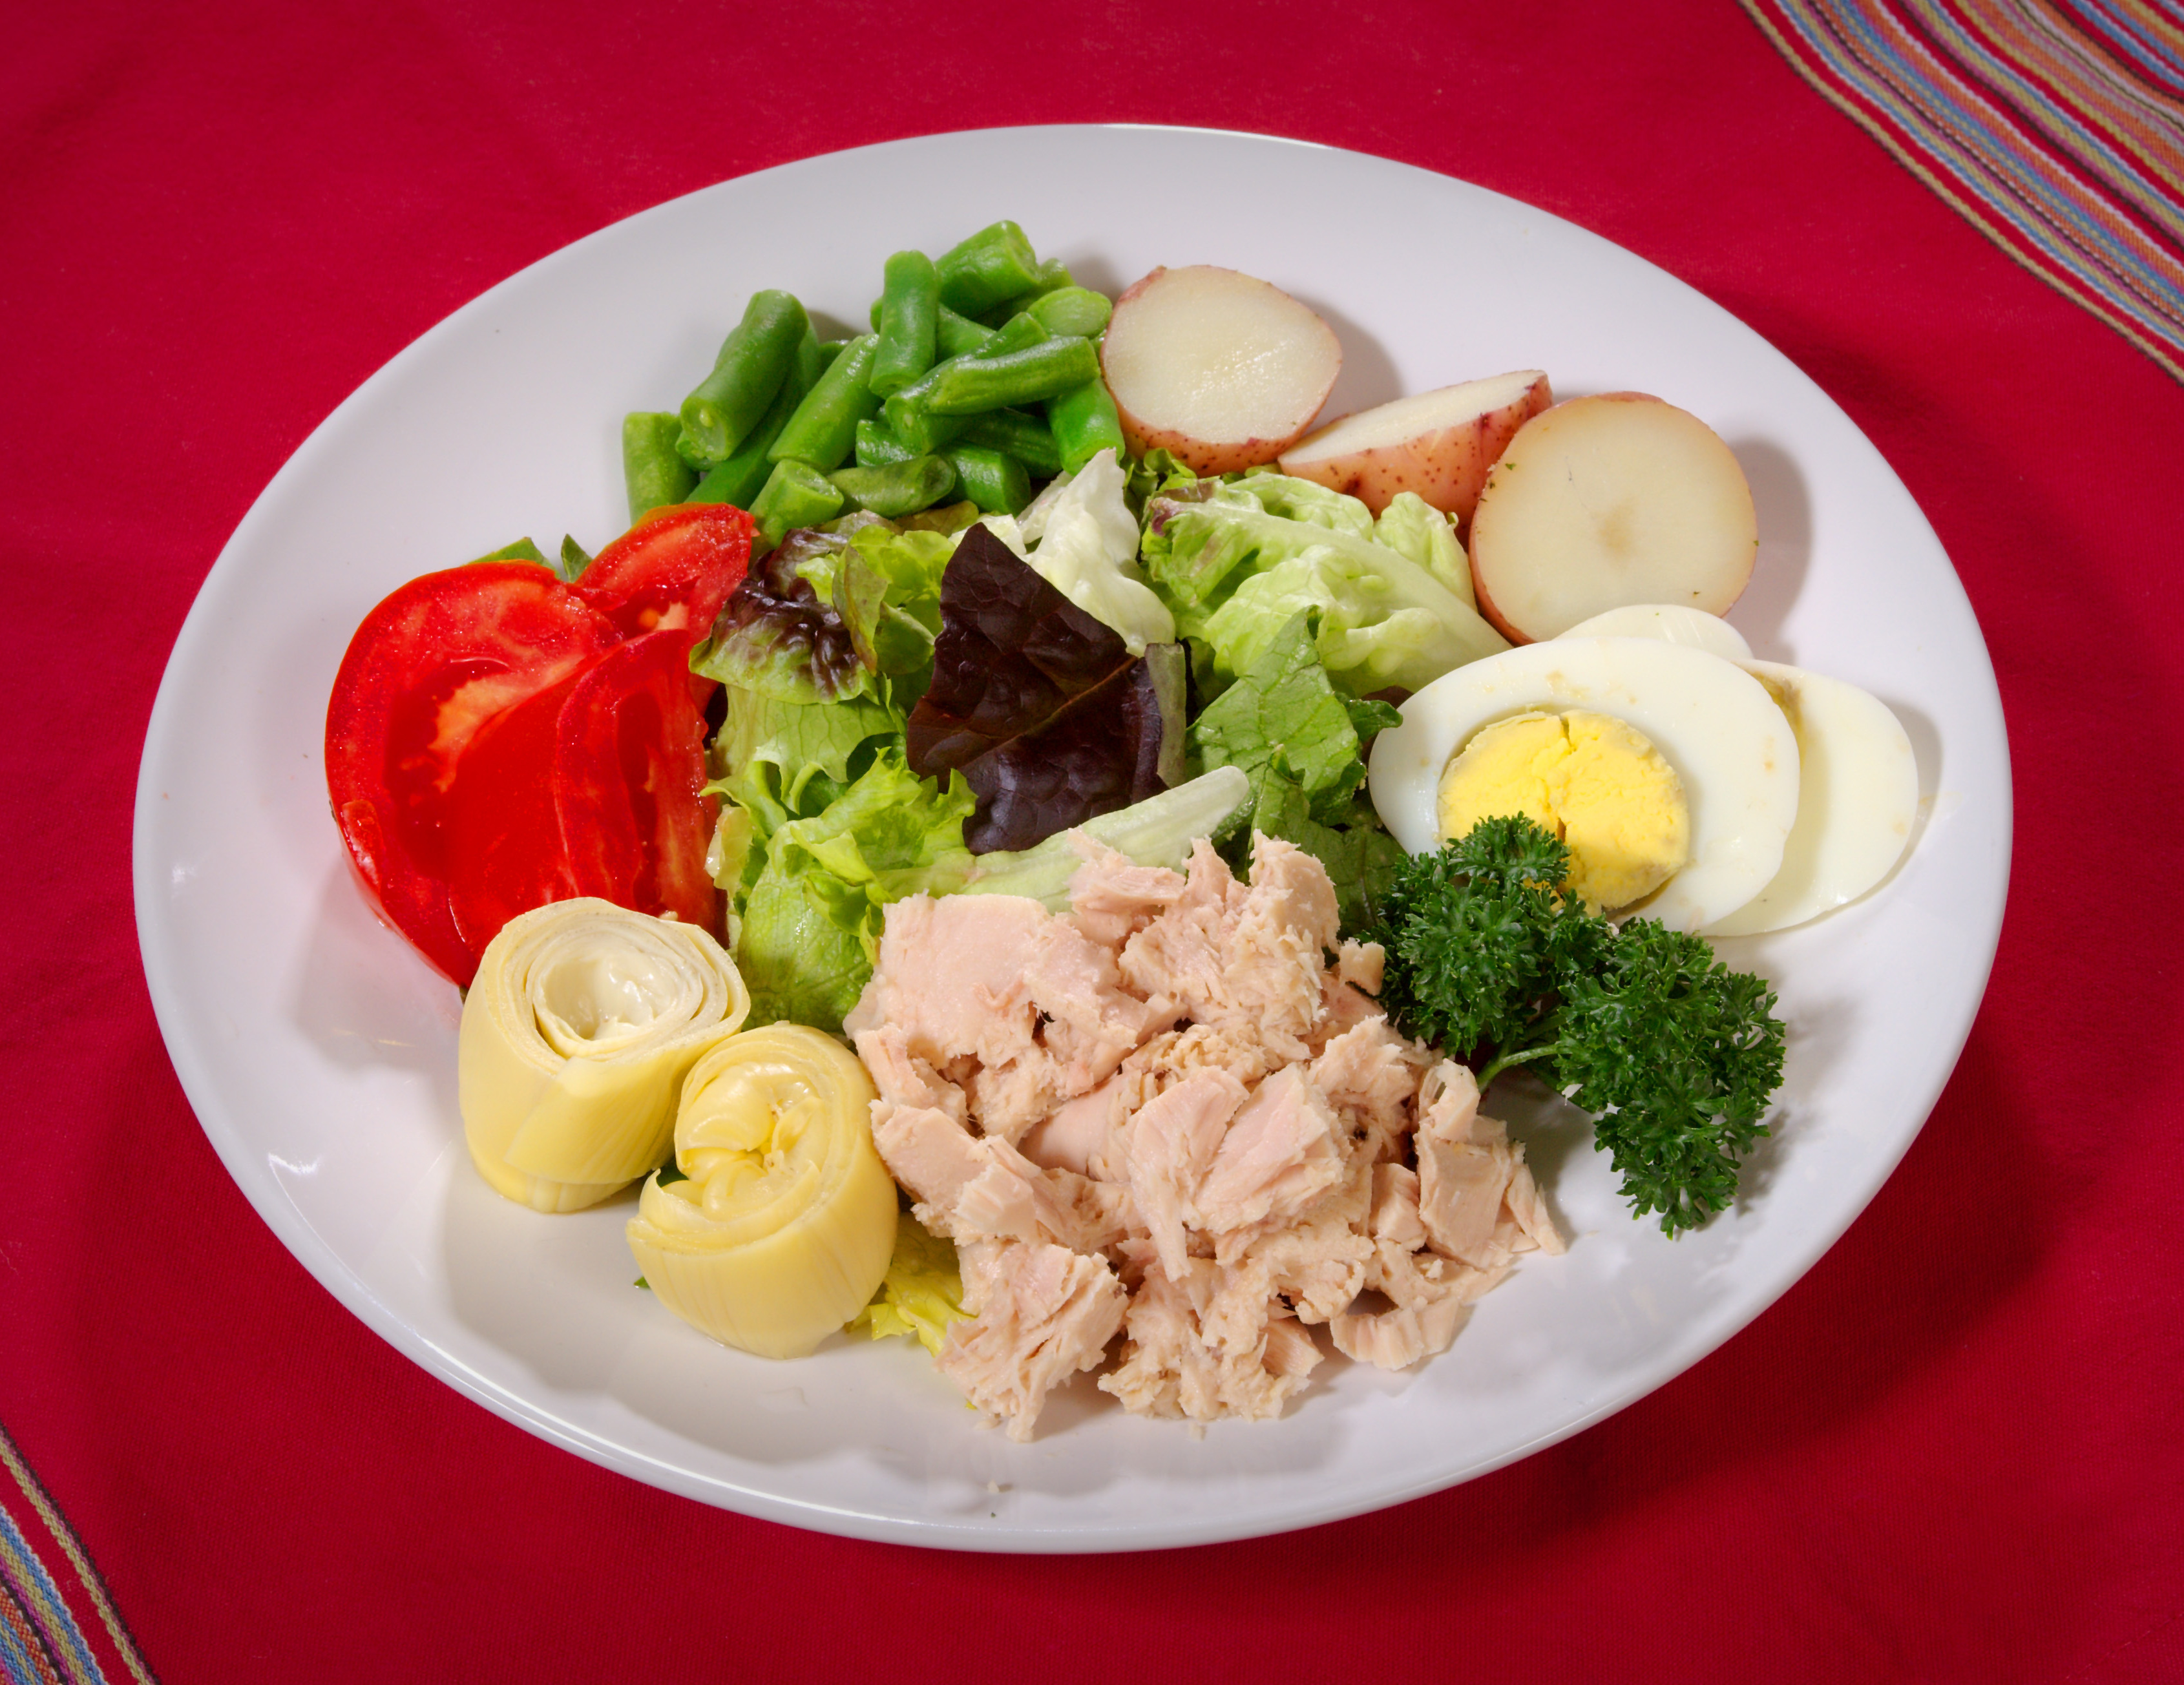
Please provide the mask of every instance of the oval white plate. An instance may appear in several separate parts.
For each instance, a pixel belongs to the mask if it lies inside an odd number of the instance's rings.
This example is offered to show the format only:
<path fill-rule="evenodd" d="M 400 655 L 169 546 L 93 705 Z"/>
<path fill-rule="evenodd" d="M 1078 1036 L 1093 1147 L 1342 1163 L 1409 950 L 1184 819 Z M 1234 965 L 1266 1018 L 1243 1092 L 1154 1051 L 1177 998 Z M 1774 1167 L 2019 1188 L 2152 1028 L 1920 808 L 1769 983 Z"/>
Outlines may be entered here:
<path fill-rule="evenodd" d="M 811 159 L 722 184 L 606 228 L 507 281 L 432 330 L 365 384 L 296 452 L 236 531 L 187 617 L 157 698 L 142 766 L 135 829 L 136 904 L 149 988 L 177 1071 L 209 1137 L 245 1195 L 300 1262 L 377 1333 L 490 1410 L 588 1458 L 665 1488 L 760 1516 L 847 1534 L 979 1549 L 1084 1550 L 1183 1544 L 1289 1529 L 1394 1503 L 1485 1471 L 1596 1421 L 1688 1367 L 1777 1298 L 1850 1223 L 1907 1148 L 1952 1069 L 1985 984 L 2003 905 L 2011 819 L 2006 740 L 1991 666 L 1967 600 L 1928 525 L 1877 452 L 1814 384 L 1747 328 L 1670 276 L 1569 223 L 1474 186 L 1389 162 L 1290 142 L 1201 131 L 1061 127 L 942 136 Z M 1724 948 L 1777 980 L 1792 1032 L 1780 1132 L 1750 1168 L 1737 1210 L 1676 1244 L 1628 1217 L 1581 1130 L 1544 1108 L 1517 1108 L 1573 1247 L 1566 1259 L 1531 1260 L 1486 1301 L 1450 1354 L 1397 1377 L 1331 1360 L 1281 1422 L 1185 1427 L 1128 1418 L 1084 1379 L 1050 1405 L 1028 1446 L 982 1430 L 916 1347 L 837 1339 L 809 1360 L 769 1364 L 711 1345 L 634 1288 L 621 1203 L 569 1218 L 537 1217 L 488 1192 L 465 1157 L 454 1095 L 457 996 L 369 915 L 347 876 L 324 797 L 320 738 L 332 675 L 360 616 L 398 582 L 529 534 L 550 550 L 566 530 L 593 549 L 626 525 L 617 458 L 620 416 L 678 403 L 756 287 L 787 287 L 843 325 L 861 323 L 889 252 L 934 250 L 1000 215 L 1110 292 L 1158 264 L 1220 263 L 1269 279 L 1321 309 L 1341 335 L 1347 362 L 1329 413 L 1507 368 L 1545 366 L 1562 394 L 1635 387 L 1706 417 L 1738 450 L 1755 487 L 1763 539 L 1754 587 L 1733 616 L 1761 655 L 1813 666 L 1875 690 L 1903 717 L 1921 759 L 1925 820 L 1914 856 L 1876 895 L 1809 928 Z"/>

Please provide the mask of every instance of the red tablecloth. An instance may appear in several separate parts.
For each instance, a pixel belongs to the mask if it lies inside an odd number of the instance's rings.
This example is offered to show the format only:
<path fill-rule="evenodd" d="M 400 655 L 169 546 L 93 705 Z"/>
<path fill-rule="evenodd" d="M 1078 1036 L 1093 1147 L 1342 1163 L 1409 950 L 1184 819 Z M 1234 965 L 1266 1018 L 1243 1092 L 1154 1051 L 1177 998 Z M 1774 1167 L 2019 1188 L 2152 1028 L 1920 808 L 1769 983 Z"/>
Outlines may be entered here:
<path fill-rule="evenodd" d="M 278 5 L 81 4 L 18 15 L 0 62 L 0 589 L 4 590 L 5 1153 L 0 1159 L 0 1417 L 73 1522 L 154 1670 L 166 1681 L 772 1676 L 1329 1677 L 2159 1680 L 2184 1676 L 2179 1116 L 2184 1090 L 2175 950 L 2184 884 L 2182 389 L 2126 342 L 2016 267 L 1803 83 L 1734 6 L 1359 4 L 969 6 L 931 14 L 846 0 L 771 8 Z M 1284 131 L 1457 174 L 1571 217 L 1685 277 L 1779 345 L 1845 407 L 1908 481 L 1959 568 L 1992 646 L 2010 721 L 2019 801 L 2014 889 L 1992 985 L 1955 1078 L 1905 1163 L 1848 1235 L 1774 1310 L 1698 1368 L 1599 1427 L 1500 1473 L 1392 1511 L 1288 1537 L 1161 1555 L 1077 1560 L 956 1557 L 799 1533 L 674 1499 L 560 1453 L 464 1400 L 370 1335 L 288 1258 L 225 1176 L 179 1092 L 146 998 L 129 900 L 130 809 L 144 726 L 172 637 L 224 539 L 284 459 L 352 387 L 432 323 L 507 274 L 606 222 L 728 175 L 842 146 L 969 125 L 1117 120 Z"/>

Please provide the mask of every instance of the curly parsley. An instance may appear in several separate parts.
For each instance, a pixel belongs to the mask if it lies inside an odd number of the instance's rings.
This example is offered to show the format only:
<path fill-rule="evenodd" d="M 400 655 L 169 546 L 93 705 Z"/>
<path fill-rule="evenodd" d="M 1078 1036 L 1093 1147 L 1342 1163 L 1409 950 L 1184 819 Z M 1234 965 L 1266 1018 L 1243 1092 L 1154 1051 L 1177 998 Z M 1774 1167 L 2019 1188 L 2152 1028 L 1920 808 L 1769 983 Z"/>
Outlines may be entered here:
<path fill-rule="evenodd" d="M 1483 1086 L 1507 1067 L 1526 1063 L 1596 1119 L 1596 1145 L 1610 1153 L 1625 1197 L 1672 1236 L 1702 1224 L 1733 1199 L 1740 1163 L 1766 1130 L 1762 1119 L 1783 1075 L 1784 1025 L 1771 1015 L 1776 996 L 1763 978 L 1729 970 L 1702 938 L 1639 919 L 1617 928 L 1557 892 L 1569 865 L 1565 845 L 1526 818 L 1485 819 L 1464 837 L 1403 863 L 1382 904 L 1379 937 L 1388 957 L 1381 1002 L 1401 1027 L 1474 1064 Z"/>

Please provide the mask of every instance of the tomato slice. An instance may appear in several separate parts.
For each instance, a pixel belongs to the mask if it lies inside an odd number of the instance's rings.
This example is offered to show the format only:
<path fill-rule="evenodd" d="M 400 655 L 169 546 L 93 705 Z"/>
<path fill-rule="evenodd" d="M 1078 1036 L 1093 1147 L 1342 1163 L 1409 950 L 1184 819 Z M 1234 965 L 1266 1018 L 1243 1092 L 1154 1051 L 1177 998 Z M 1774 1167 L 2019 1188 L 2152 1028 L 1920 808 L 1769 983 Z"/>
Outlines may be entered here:
<path fill-rule="evenodd" d="M 460 938 L 476 954 L 515 915 L 554 900 L 593 895 L 650 915 L 670 914 L 720 935 L 722 903 L 704 864 L 716 805 L 703 795 L 705 724 L 689 694 L 688 659 L 694 639 L 687 630 L 670 629 L 632 639 L 493 721 L 481 735 L 454 780 L 448 854 L 450 908 Z"/>
<path fill-rule="evenodd" d="M 748 514 L 727 504 L 677 504 L 657 508 L 602 549 L 576 583 L 576 591 L 614 622 L 625 637 L 632 638 L 659 630 L 688 629 L 695 640 L 707 636 L 721 608 L 747 572 L 755 526 Z"/>
<path fill-rule="evenodd" d="M 337 676 L 327 714 L 325 759 L 331 803 L 354 873 L 380 915 L 452 982 L 466 985 L 476 969 L 476 952 L 463 941 L 452 916 L 446 887 L 449 797 L 459 764 L 486 724 L 538 692 L 577 675 L 619 643 L 613 620 L 539 566 L 524 563 L 476 564 L 421 576 L 398 588 L 370 613 L 352 639 Z"/>

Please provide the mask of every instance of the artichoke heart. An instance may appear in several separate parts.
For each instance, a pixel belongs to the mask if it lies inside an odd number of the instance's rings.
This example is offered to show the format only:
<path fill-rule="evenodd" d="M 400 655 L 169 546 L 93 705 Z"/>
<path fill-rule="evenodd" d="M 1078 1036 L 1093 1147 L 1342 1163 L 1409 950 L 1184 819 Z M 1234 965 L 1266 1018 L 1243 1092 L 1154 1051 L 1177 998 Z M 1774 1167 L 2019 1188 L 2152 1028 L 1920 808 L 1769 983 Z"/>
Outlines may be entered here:
<path fill-rule="evenodd" d="M 581 898 L 543 905 L 510 921 L 488 946 L 464 1005 L 459 1039 L 459 1093 L 466 1140 L 477 1170 L 499 1193 L 543 1212 L 570 1212 L 596 1204 L 660 1165 L 670 1149 L 682 1079 L 704 1052 L 741 1026 L 749 998 L 729 956 L 703 928 L 628 910 L 602 899 Z"/>
<path fill-rule="evenodd" d="M 865 1307 L 885 1276 L 895 1243 L 896 1189 L 872 1143 L 868 1114 L 877 1092 L 860 1060 L 834 1039 L 811 1027 L 780 1022 L 731 1037 L 712 1048 L 688 1073 L 673 1135 L 681 1181 L 647 1180 L 627 1236 L 643 1276 L 659 1299 L 683 1320 L 723 1343 L 766 1357 L 802 1357 Z"/>

